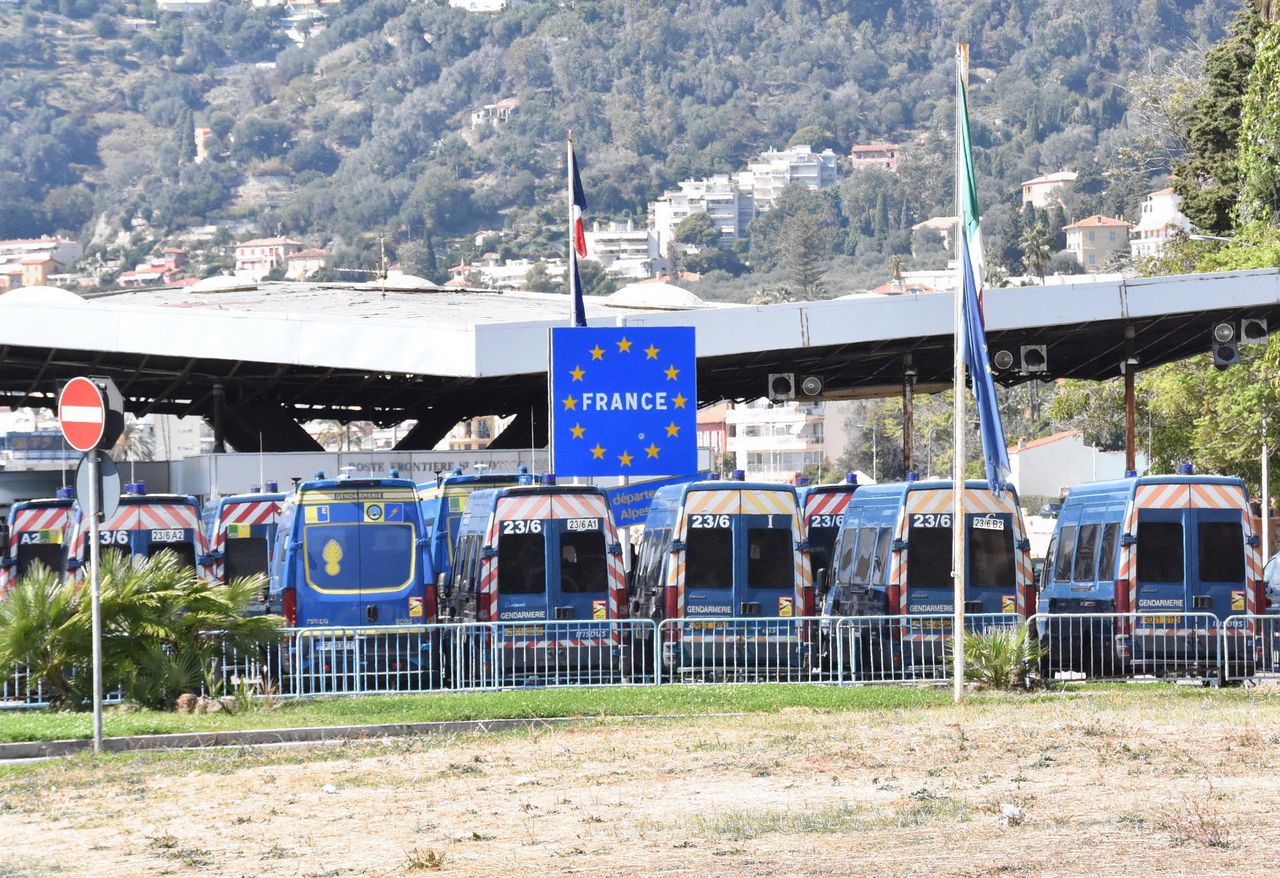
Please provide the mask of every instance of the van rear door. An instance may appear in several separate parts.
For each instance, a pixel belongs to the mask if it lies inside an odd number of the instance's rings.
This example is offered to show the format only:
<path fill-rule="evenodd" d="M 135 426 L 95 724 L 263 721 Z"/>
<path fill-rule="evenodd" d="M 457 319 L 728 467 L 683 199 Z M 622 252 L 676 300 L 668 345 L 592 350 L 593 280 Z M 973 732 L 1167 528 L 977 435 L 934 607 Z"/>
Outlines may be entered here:
<path fill-rule="evenodd" d="M 735 541 L 740 550 L 735 553 L 735 607 L 737 614 L 746 617 L 792 617 L 800 614 L 801 608 L 796 605 L 798 586 L 797 555 L 793 530 L 794 502 L 789 494 L 781 492 L 742 490 L 740 512 L 735 523 Z"/>
<path fill-rule="evenodd" d="M 1245 557 L 1245 538 L 1240 508 L 1200 508 L 1187 511 L 1194 522 L 1194 528 L 1188 528 L 1189 554 L 1191 562 L 1188 567 L 1187 605 L 1191 612 L 1213 612 L 1220 619 L 1246 613 L 1248 587 Z"/>
<path fill-rule="evenodd" d="M 966 552 L 966 613 L 1013 613 L 1017 611 L 1013 513 L 1009 512 L 966 514 L 967 539 Z"/>
<path fill-rule="evenodd" d="M 1188 510 L 1181 507 L 1165 508 L 1139 508 L 1138 513 L 1136 552 L 1137 604 L 1134 611 L 1145 614 L 1179 614 L 1190 611 L 1193 603 L 1189 599 L 1187 567 L 1189 537 L 1187 533 Z M 1149 621 L 1163 625 L 1166 620 L 1158 618 Z M 1179 486 L 1180 490 L 1185 491 L 1185 486 Z"/>
<path fill-rule="evenodd" d="M 495 508 L 497 567 L 497 605 L 496 621 L 543 620 L 554 617 L 554 612 L 549 613 L 547 584 L 549 559 L 548 542 L 558 547 L 558 533 L 549 533 L 551 517 L 551 499 L 548 495 L 517 496 L 499 496 Z"/>
<path fill-rule="evenodd" d="M 548 603 L 551 619 L 604 620 L 610 618 L 608 587 L 607 521 L 604 517 L 607 511 L 602 498 L 597 495 L 566 494 L 553 497 L 553 518 L 548 524 Z"/>
<path fill-rule="evenodd" d="M 735 591 L 735 580 L 740 576 L 735 560 L 734 545 L 740 506 L 740 492 L 735 490 L 690 491 L 685 500 L 684 521 L 684 615 L 690 618 L 713 617 L 731 617 L 738 614 Z"/>

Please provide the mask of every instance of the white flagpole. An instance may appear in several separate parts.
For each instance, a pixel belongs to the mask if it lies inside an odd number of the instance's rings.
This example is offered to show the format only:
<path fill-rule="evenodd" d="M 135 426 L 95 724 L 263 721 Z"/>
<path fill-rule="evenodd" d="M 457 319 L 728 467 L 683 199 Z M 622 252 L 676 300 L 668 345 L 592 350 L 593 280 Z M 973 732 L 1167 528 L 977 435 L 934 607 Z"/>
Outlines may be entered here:
<path fill-rule="evenodd" d="M 956 57 L 955 207 L 956 213 L 955 252 L 958 270 L 954 306 L 954 347 L 953 404 L 954 440 L 952 524 L 952 568 L 954 613 L 952 641 L 954 662 L 953 677 L 953 698 L 956 703 L 963 699 L 965 682 L 964 624 L 965 570 L 964 486 L 965 482 L 965 417 L 964 306 L 964 258 L 960 248 L 965 246 L 963 205 L 961 188 L 964 171 L 963 139 L 961 110 L 962 88 L 967 75 L 968 44 L 957 44 Z"/>
<path fill-rule="evenodd" d="M 568 265 L 567 278 L 569 290 L 570 310 L 570 326 L 577 326 L 576 309 L 576 293 L 574 285 L 574 275 L 576 267 L 575 225 L 574 214 L 574 188 L 573 184 L 574 166 L 572 131 L 570 130 L 567 137 L 566 158 L 567 181 L 568 219 Z"/>

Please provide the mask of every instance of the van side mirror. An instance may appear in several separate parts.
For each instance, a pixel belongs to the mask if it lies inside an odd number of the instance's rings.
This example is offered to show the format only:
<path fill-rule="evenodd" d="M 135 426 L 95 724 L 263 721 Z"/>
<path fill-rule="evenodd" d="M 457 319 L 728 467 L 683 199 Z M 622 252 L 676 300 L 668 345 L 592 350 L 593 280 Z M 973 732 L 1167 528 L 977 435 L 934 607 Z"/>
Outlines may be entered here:
<path fill-rule="evenodd" d="M 826 568 L 820 568 L 814 575 L 814 587 L 817 594 L 820 597 L 824 595 L 827 589 L 827 580 L 828 572 Z"/>

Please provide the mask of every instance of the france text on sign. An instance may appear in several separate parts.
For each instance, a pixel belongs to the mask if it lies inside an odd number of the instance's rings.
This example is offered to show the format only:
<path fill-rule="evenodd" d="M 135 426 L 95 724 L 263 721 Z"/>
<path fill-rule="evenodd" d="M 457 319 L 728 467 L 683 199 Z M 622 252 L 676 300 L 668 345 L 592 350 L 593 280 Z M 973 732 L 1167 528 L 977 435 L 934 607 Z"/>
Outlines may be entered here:
<path fill-rule="evenodd" d="M 696 413 L 696 360 L 694 330 L 690 327 L 561 328 L 552 328 L 550 378 L 552 425 L 553 471 L 565 476 L 621 476 L 664 475 L 694 471 L 697 466 Z"/>

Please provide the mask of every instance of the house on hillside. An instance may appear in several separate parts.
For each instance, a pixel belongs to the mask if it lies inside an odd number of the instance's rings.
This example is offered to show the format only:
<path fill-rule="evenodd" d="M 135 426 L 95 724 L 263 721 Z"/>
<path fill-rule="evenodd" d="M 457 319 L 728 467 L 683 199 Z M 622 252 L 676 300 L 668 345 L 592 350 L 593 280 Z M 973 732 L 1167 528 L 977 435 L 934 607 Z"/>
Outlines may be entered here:
<path fill-rule="evenodd" d="M 303 280 L 312 273 L 323 268 L 327 257 L 326 251 L 320 248 L 309 248 L 286 256 L 286 266 L 285 277 L 294 280 Z"/>
<path fill-rule="evenodd" d="M 1105 266 L 1115 255 L 1129 253 L 1129 234 L 1130 224 L 1124 220 L 1100 215 L 1095 215 L 1063 227 L 1067 237 L 1066 250 L 1089 272 L 1097 271 Z"/>
<path fill-rule="evenodd" d="M 1079 176 L 1077 172 L 1064 170 L 1021 182 L 1023 207 L 1029 205 L 1038 209 L 1044 209 L 1052 205 L 1062 205 L 1062 190 L 1075 182 Z"/>
<path fill-rule="evenodd" d="M 1143 202 L 1139 223 L 1131 230 L 1129 243 L 1131 255 L 1134 259 L 1159 256 L 1170 237 L 1179 230 L 1186 232 L 1190 231 L 1191 222 L 1180 210 L 1181 198 L 1169 187 L 1149 194 Z"/>
<path fill-rule="evenodd" d="M 303 249 L 302 243 L 288 238 L 276 237 L 249 240 L 235 246 L 235 276 L 257 282 L 263 279 L 275 269 L 287 267 L 287 257 Z"/>
<path fill-rule="evenodd" d="M 856 169 L 872 167 L 885 169 L 891 171 L 896 170 L 900 148 L 897 144 L 880 143 L 876 144 L 859 144 L 852 147 L 850 154 L 851 165 Z"/>

